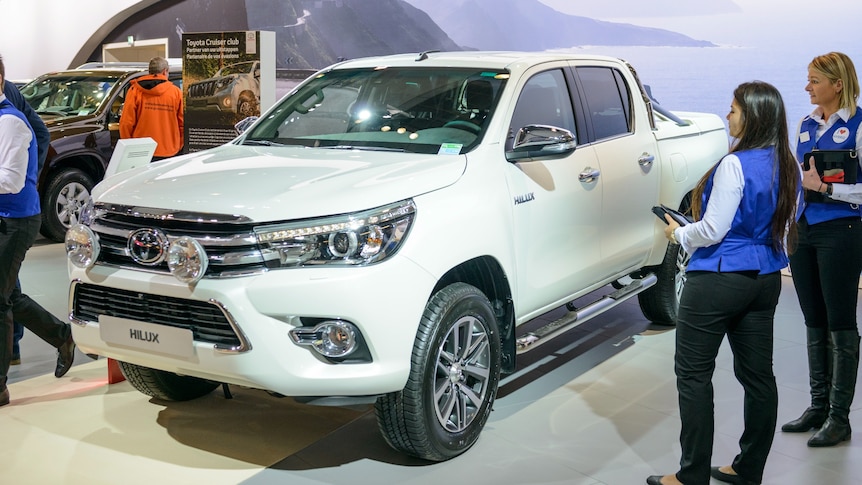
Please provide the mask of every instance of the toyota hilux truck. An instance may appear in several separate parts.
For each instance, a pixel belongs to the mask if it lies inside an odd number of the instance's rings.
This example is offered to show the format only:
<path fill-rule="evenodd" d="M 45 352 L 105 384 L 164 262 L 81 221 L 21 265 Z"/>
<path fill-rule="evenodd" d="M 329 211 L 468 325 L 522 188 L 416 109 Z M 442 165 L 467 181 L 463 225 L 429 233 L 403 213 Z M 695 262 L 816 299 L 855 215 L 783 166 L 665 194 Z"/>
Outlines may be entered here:
<path fill-rule="evenodd" d="M 118 173 L 99 183 L 65 241 L 70 273 L 69 310 L 75 340 L 82 351 L 115 359 L 134 388 L 160 400 L 190 400 L 229 385 L 259 389 L 315 405 L 373 405 L 382 435 L 395 450 L 431 461 L 444 461 L 465 452 L 479 437 L 493 406 L 501 376 L 514 372 L 518 356 L 630 298 L 637 298 L 647 320 L 673 326 L 684 281 L 686 254 L 664 238 L 663 225 L 649 210 L 659 204 L 685 210 L 696 182 L 729 148 L 723 120 L 713 114 L 666 111 L 652 102 L 631 65 L 617 58 L 559 53 L 475 52 L 429 52 L 344 61 L 313 74 L 228 144 Z M 539 328 L 521 325 L 577 300 L 564 317 Z"/>

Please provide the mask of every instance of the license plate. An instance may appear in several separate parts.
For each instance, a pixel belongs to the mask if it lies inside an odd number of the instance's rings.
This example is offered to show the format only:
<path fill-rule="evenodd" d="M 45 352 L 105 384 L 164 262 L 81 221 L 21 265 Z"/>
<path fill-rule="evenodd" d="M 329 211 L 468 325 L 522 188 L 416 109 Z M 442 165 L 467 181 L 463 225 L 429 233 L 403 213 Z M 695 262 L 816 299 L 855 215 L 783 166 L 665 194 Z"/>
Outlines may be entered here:
<path fill-rule="evenodd" d="M 100 336 L 106 343 L 184 358 L 194 357 L 193 335 L 191 330 L 147 323 L 133 320 L 103 315 L 99 315 Z"/>

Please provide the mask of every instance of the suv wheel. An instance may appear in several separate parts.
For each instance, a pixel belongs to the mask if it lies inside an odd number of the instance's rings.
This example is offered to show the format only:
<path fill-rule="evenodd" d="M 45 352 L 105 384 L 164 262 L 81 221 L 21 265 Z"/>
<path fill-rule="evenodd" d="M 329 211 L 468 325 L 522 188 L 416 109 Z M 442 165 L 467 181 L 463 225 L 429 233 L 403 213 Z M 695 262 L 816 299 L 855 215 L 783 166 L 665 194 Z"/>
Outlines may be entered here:
<path fill-rule="evenodd" d="M 408 381 L 403 390 L 382 396 L 376 401 L 375 410 L 379 427 L 386 441 L 394 448 L 408 454 L 432 461 L 443 461 L 463 453 L 476 442 L 492 408 L 499 381 L 501 362 L 501 346 L 496 319 L 489 301 L 477 288 L 463 283 L 455 283 L 436 293 L 427 305 L 420 324 L 411 359 L 412 365 Z"/>
<path fill-rule="evenodd" d="M 240 94 L 237 103 L 237 114 L 244 118 L 251 116 L 255 116 L 259 114 L 256 100 L 254 94 L 249 92 L 244 92 Z"/>
<path fill-rule="evenodd" d="M 71 225 L 79 220 L 81 208 L 87 203 L 94 183 L 90 176 L 77 168 L 67 168 L 57 173 L 49 183 L 42 199 L 42 223 L 40 231 L 45 237 L 56 242 L 63 242 L 66 231 Z"/>
<path fill-rule="evenodd" d="M 680 245 L 669 243 L 662 264 L 656 267 L 658 280 L 655 285 L 638 295 L 639 304 L 643 314 L 650 321 L 659 325 L 675 325 L 679 307 L 680 298 L 685 285 L 686 277 L 686 268 L 690 258 Z"/>
<path fill-rule="evenodd" d="M 124 376 L 135 389 L 144 394 L 155 398 L 167 401 L 184 401 L 198 398 L 207 395 L 218 387 L 219 383 L 189 376 L 183 376 L 170 372 L 140 366 L 124 362 L 117 361 Z"/>

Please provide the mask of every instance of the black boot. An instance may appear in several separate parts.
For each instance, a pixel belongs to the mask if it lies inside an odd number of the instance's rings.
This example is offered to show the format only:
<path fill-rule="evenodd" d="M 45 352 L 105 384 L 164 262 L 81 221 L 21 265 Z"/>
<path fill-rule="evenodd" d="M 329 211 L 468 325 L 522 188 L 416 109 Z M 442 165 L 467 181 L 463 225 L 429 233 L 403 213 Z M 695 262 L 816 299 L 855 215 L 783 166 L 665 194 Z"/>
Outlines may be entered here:
<path fill-rule="evenodd" d="M 0 406 L 6 405 L 10 403 L 10 396 L 9 391 L 7 387 L 7 382 L 8 376 L 4 376 L 0 378 Z"/>
<path fill-rule="evenodd" d="M 852 432 L 849 420 L 849 414 L 855 391 L 859 361 L 859 352 L 860 338 L 857 330 L 844 330 L 831 332 L 833 344 L 833 370 L 832 385 L 830 393 L 830 411 L 827 419 L 821 428 L 808 440 L 808 447 L 823 447 L 834 446 L 844 441 L 849 440 Z"/>
<path fill-rule="evenodd" d="M 828 340 L 828 332 L 826 328 L 816 328 L 806 327 L 810 391 L 811 395 L 811 406 L 806 409 L 800 417 L 783 425 L 780 429 L 784 432 L 804 432 L 814 429 L 818 429 L 825 423 L 829 409 L 829 392 L 831 353 Z"/>

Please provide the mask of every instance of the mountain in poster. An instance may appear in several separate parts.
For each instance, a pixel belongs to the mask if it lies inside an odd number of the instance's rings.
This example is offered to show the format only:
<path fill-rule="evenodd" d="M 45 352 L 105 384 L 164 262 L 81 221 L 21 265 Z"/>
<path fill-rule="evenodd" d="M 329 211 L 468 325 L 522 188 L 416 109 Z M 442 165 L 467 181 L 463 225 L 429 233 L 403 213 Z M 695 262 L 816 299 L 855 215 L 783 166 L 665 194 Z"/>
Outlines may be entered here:
<path fill-rule="evenodd" d="M 611 45 L 676 46 L 707 47 L 715 45 L 710 42 L 696 39 L 671 31 L 628 24 L 601 21 L 586 17 L 565 14 L 551 8 L 537 0 L 404 0 L 425 12 L 461 47 L 483 50 L 523 50 L 532 51 L 590 45 Z"/>
<path fill-rule="evenodd" d="M 114 29 L 101 43 L 125 42 L 129 35 L 139 39 L 169 38 L 169 57 L 180 57 L 182 33 L 256 30 L 276 32 L 276 67 L 282 69 L 314 69 L 324 67 L 341 59 L 409 52 L 479 49 L 535 51 L 584 45 L 642 45 L 709 46 L 709 42 L 699 41 L 671 31 L 601 21 L 561 13 L 536 0 L 286 0 L 274 1 L 252 0 L 164 0 L 141 10 Z M 88 60 L 101 60 L 101 47 L 92 51 Z"/>

